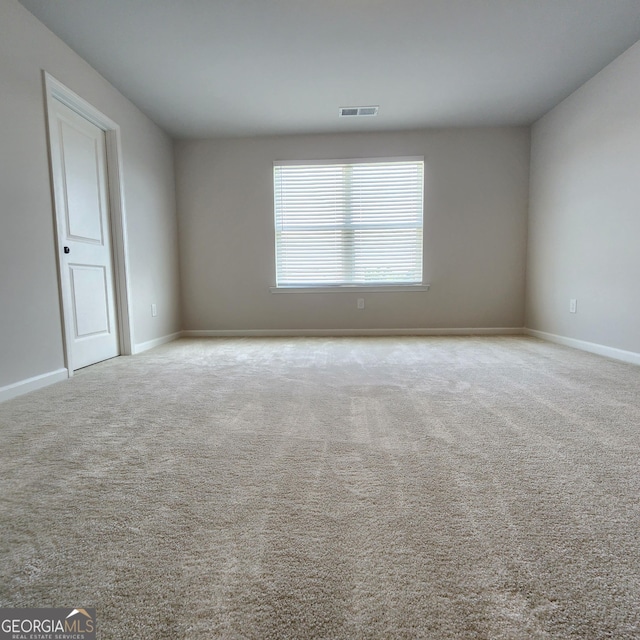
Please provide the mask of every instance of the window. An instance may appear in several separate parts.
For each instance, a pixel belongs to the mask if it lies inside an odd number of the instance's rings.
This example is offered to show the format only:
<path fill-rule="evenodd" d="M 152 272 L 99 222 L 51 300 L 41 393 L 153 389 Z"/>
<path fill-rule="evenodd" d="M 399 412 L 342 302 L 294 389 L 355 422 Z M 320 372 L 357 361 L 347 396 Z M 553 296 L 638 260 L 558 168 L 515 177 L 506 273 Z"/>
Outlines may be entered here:
<path fill-rule="evenodd" d="M 423 158 L 400 158 L 388 160 L 371 160 L 327 161 L 308 163 L 274 162 L 274 194 L 276 253 L 276 287 L 313 287 L 422 284 L 423 184 Z"/>

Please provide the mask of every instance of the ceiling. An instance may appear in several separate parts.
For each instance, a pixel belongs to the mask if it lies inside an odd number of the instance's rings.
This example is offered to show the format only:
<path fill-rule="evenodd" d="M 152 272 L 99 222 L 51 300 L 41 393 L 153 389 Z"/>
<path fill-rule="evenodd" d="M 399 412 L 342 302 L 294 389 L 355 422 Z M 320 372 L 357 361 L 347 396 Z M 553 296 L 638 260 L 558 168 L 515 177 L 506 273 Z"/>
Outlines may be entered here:
<path fill-rule="evenodd" d="M 25 6 L 167 132 L 177 138 L 388 130 L 430 127 L 516 125 L 532 123 L 640 38 L 640 0 L 19 0 Z M 379 105 L 378 117 L 338 118 L 338 107 Z"/>

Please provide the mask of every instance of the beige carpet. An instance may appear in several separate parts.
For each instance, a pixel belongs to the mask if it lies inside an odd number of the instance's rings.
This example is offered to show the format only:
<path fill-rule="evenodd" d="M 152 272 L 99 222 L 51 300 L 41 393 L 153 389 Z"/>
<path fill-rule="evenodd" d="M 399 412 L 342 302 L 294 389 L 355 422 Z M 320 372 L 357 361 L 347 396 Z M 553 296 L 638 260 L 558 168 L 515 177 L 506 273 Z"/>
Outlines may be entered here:
<path fill-rule="evenodd" d="M 345 338 L 182 340 L 132 358 L 118 358 L 81 371 L 71 380 L 0 405 L 0 606 L 96 606 L 99 638 L 118 640 L 431 638 L 435 639 L 640 638 L 640 368 L 526 338 Z"/>

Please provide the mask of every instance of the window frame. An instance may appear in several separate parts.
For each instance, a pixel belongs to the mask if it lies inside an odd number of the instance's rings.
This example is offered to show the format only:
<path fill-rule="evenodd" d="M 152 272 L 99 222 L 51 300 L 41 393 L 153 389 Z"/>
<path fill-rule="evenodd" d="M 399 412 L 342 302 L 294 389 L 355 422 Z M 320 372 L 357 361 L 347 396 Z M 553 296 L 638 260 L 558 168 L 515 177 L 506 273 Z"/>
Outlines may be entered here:
<path fill-rule="evenodd" d="M 430 290 L 430 285 L 425 282 L 424 265 L 424 222 L 425 218 L 424 205 L 424 156 L 396 156 L 392 157 L 377 157 L 332 159 L 294 160 L 277 160 L 273 162 L 272 175 L 273 199 L 274 247 L 275 286 L 269 288 L 272 293 L 316 293 L 339 292 L 381 292 L 426 291 Z M 397 163 L 407 162 L 422 163 L 422 178 L 420 198 L 421 220 L 421 249 L 422 253 L 420 257 L 421 274 L 421 281 L 414 283 L 392 282 L 386 283 L 382 282 L 364 283 L 360 282 L 348 283 L 331 283 L 277 284 L 278 266 L 278 223 L 276 207 L 276 168 L 283 166 L 315 166 Z"/>

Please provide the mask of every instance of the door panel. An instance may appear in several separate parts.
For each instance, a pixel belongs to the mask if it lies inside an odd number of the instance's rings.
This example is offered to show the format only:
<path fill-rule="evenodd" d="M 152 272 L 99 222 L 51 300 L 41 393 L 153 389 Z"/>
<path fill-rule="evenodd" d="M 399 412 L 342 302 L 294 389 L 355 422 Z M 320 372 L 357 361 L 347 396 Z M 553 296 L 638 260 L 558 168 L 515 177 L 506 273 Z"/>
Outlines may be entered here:
<path fill-rule="evenodd" d="M 60 188 L 63 195 L 64 213 L 60 218 L 59 241 L 69 250 L 63 254 L 62 276 L 66 281 L 62 289 L 68 292 L 71 316 L 65 321 L 74 323 L 66 334 L 71 342 L 72 368 L 77 369 L 119 355 L 119 344 L 116 319 L 116 301 L 111 248 L 105 137 L 103 131 L 58 101 L 54 100 L 57 136 L 53 137 L 61 168 Z"/>
<path fill-rule="evenodd" d="M 102 335 L 110 332 L 108 308 L 108 287 L 105 269 L 99 266 L 75 265 L 69 264 L 74 318 L 74 334 L 76 339 Z"/>
<path fill-rule="evenodd" d="M 103 168 L 99 139 L 78 130 L 63 120 L 60 123 L 60 131 L 64 154 L 64 162 L 63 169 L 66 182 L 65 198 L 66 206 L 66 220 L 69 238 L 104 244 L 102 222 L 105 215 L 104 208 L 106 204 L 101 193 L 100 172 Z"/>

